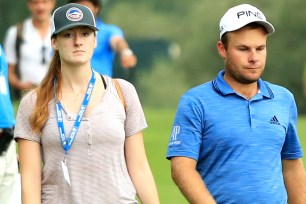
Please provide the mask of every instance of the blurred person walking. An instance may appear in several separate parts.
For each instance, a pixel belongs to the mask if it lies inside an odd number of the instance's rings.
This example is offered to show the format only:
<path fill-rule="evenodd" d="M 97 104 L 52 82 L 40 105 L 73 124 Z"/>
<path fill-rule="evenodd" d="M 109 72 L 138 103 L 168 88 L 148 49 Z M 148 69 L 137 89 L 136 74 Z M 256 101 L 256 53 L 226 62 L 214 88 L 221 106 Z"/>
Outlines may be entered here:
<path fill-rule="evenodd" d="M 96 204 L 105 203 L 128 204 L 137 203 L 136 195 L 143 204 L 159 204 L 156 186 L 147 159 L 144 146 L 142 130 L 146 128 L 147 124 L 137 92 L 132 84 L 122 79 L 115 81 L 109 77 L 98 73 L 91 68 L 90 62 L 94 49 L 97 45 L 96 33 L 98 29 L 95 24 L 95 19 L 89 8 L 79 4 L 70 3 L 56 9 L 53 14 L 53 29 L 51 43 L 54 50 L 54 55 L 48 72 L 40 85 L 25 95 L 21 101 L 16 118 L 15 138 L 18 142 L 22 185 L 22 196 L 23 204 L 46 203 L 89 203 Z"/>
<path fill-rule="evenodd" d="M 8 80 L 8 67 L 3 50 L 0 44 L 0 204 L 20 204 L 20 179 L 18 169 L 16 150 L 16 144 L 13 138 L 13 134 L 15 124 L 14 111 L 10 96 Z"/>
<path fill-rule="evenodd" d="M 99 12 L 102 10 L 102 4 L 101 0 L 69 0 L 69 3 L 76 3 L 84 5 L 90 8 L 94 14 L 96 21 L 96 25 L 99 30 L 97 37 L 97 47 L 95 48 L 93 56 L 91 60 L 91 65 L 93 69 L 102 74 L 112 77 L 113 75 L 113 65 L 116 52 L 118 55 L 119 53 L 121 66 L 126 69 L 133 68 L 137 65 L 137 58 L 134 54 L 132 50 L 130 49 L 128 44 L 124 37 L 123 32 L 118 26 L 104 23 L 101 18 L 98 17 Z"/>
<path fill-rule="evenodd" d="M 9 66 L 9 83 L 12 89 L 19 99 L 20 94 L 38 85 L 41 81 L 47 72 L 49 63 L 51 59 L 51 55 L 52 49 L 50 41 L 51 33 L 51 17 L 52 11 L 56 3 L 56 0 L 27 0 L 27 4 L 28 8 L 31 13 L 31 17 L 27 18 L 22 22 L 10 27 L 6 33 L 4 46 Z"/>
<path fill-rule="evenodd" d="M 173 180 L 190 203 L 220 204 L 239 203 L 248 204 L 252 203 L 271 204 L 306 204 L 306 181 L 305 172 L 301 158 L 303 154 L 296 127 L 298 116 L 296 104 L 293 94 L 285 88 L 260 79 L 265 67 L 267 52 L 267 37 L 274 32 L 274 27 L 266 19 L 264 14 L 257 8 L 247 4 L 242 4 L 229 9 L 220 20 L 220 39 L 217 43 L 218 52 L 224 61 L 224 70 L 220 71 L 217 77 L 213 80 L 193 88 L 182 96 L 178 106 L 168 147 L 167 158 L 171 160 L 171 171 Z"/>

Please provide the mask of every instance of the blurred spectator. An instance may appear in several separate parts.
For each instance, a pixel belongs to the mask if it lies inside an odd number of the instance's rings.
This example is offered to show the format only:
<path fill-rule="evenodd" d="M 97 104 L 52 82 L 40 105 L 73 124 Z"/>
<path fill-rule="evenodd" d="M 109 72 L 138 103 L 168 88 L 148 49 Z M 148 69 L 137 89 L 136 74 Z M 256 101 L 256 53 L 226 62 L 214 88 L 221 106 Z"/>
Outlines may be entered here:
<path fill-rule="evenodd" d="M 102 9 L 102 4 L 100 0 L 69 0 L 69 3 L 78 3 L 86 6 L 90 8 L 96 18 L 96 25 L 99 29 L 97 36 L 97 40 L 98 42 L 96 47 L 91 61 L 91 65 L 93 69 L 102 74 L 112 77 L 113 75 L 113 64 L 114 58 L 116 53 L 120 54 L 120 63 L 123 68 L 132 68 L 136 66 L 137 60 L 136 56 L 134 55 L 132 51 L 129 47 L 127 42 L 124 38 L 122 30 L 117 26 L 104 23 L 101 18 L 96 17 Z"/>
<path fill-rule="evenodd" d="M 7 32 L 5 39 L 5 51 L 9 67 L 9 71 L 8 76 L 10 85 L 17 93 L 17 95 L 32 88 L 40 83 L 42 79 L 45 75 L 48 69 L 48 65 L 51 59 L 51 54 L 52 50 L 50 41 L 51 35 L 51 14 L 56 2 L 55 0 L 27 0 L 28 8 L 31 13 L 31 16 L 20 23 L 10 27 Z"/>
<path fill-rule="evenodd" d="M 0 48 L 0 204 L 16 204 L 20 203 L 20 179 L 18 171 L 17 159 L 16 150 L 16 144 L 13 138 L 13 130 L 15 123 L 14 114 L 14 110 L 11 101 L 9 91 L 8 78 L 8 69 L 6 60 L 1 45 Z"/>

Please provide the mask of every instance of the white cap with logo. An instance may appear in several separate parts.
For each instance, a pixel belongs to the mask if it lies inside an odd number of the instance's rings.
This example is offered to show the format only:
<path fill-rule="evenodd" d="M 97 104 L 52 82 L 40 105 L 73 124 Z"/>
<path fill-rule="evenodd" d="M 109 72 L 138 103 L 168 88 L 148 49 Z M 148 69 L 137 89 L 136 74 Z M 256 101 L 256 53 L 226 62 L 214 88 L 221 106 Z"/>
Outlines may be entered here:
<path fill-rule="evenodd" d="M 265 15 L 257 8 L 251 5 L 247 4 L 243 4 L 236 6 L 229 9 L 220 20 L 220 40 L 224 33 L 234 31 L 239 29 L 250 23 L 255 22 L 264 26 L 268 34 L 272 34 L 275 30 L 272 24 L 267 21 Z"/>

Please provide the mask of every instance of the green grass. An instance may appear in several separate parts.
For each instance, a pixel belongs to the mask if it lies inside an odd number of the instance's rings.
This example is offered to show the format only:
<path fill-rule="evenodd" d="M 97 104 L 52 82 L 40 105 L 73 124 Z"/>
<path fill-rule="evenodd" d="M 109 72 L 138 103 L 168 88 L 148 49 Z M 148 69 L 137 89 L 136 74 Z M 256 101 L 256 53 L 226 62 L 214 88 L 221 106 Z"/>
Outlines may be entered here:
<path fill-rule="evenodd" d="M 188 203 L 171 179 L 170 168 L 170 163 L 165 157 L 169 138 L 172 126 L 175 110 L 158 109 L 144 108 L 145 113 L 146 117 L 149 127 L 144 132 L 144 137 L 147 155 L 152 171 L 154 175 L 158 190 L 160 198 L 161 204 L 186 204 Z M 306 155 L 306 115 L 299 117 L 298 125 L 298 129 L 301 141 L 305 153 Z M 304 165 L 306 168 L 306 157 L 303 158 Z"/>
<path fill-rule="evenodd" d="M 147 122 L 149 127 L 144 131 L 144 137 L 147 155 L 155 180 L 158 190 L 161 204 L 187 204 L 187 202 L 171 179 L 170 168 L 170 162 L 165 158 L 169 137 L 171 131 L 173 118 L 174 118 L 175 110 L 144 109 L 146 116 Z"/>

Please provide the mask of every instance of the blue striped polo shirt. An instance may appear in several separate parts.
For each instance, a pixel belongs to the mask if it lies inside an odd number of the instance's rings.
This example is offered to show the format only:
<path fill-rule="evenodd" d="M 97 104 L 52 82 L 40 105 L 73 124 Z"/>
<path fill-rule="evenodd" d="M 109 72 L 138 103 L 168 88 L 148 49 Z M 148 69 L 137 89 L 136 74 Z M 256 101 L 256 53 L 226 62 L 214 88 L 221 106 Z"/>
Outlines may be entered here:
<path fill-rule="evenodd" d="M 296 125 L 297 121 L 297 108 L 293 95 L 286 88 L 258 79 L 259 92 L 250 100 L 235 92 L 223 79 L 224 71 L 221 71 L 215 79 L 191 89 L 181 97 L 177 110 L 168 146 L 167 158 L 178 156 L 188 157 L 197 160 L 197 169 L 208 188 L 218 204 L 233 203 L 263 203 L 276 204 L 287 203 L 287 196 L 282 173 L 282 159 L 294 159 L 301 158 L 303 154 L 298 137 Z"/>

